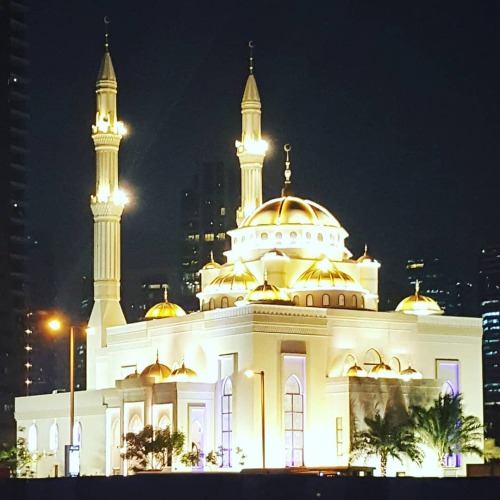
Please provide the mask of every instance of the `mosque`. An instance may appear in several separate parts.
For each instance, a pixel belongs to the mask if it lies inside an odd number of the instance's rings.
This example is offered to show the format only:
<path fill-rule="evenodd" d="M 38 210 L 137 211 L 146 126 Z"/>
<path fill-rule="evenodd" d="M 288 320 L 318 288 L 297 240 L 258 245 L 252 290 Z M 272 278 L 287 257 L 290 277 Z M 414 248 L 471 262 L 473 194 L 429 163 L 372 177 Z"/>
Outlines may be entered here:
<path fill-rule="evenodd" d="M 228 232 L 232 244 L 224 263 L 211 260 L 202 267 L 199 311 L 188 314 L 166 299 L 151 309 L 143 321 L 127 324 L 120 303 L 120 223 L 125 200 L 119 188 L 118 155 L 124 127 L 117 116 L 117 81 L 106 36 L 105 50 L 96 84 L 97 110 L 92 132 L 96 156 L 96 191 L 90 201 L 94 222 L 94 302 L 87 340 L 87 391 L 16 398 L 15 414 L 18 426 L 24 428 L 30 451 L 42 455 L 37 465 L 37 477 L 53 476 L 65 466 L 65 444 L 79 446 L 79 474 L 86 475 L 129 474 L 128 464 L 122 457 L 125 433 L 142 429 L 146 425 L 183 431 L 187 438 L 187 450 L 220 451 L 220 470 L 238 471 L 244 468 L 347 466 L 353 429 L 377 411 L 429 402 L 442 391 L 462 392 L 466 413 L 482 418 L 481 319 L 444 316 L 438 304 L 416 290 L 392 312 L 379 312 L 378 261 L 366 252 L 357 258 L 346 248 L 347 231 L 328 209 L 292 192 L 290 146 L 285 146 L 284 183 L 280 198 L 262 200 L 262 173 L 267 147 L 261 133 L 261 102 L 253 69 L 252 57 L 241 104 L 242 134 L 235 147 L 241 170 L 241 205 L 237 212 L 237 227 Z M 437 476 L 436 461 L 429 450 L 422 468 L 411 462 L 388 462 L 388 475 Z M 479 459 L 461 455 L 448 457 L 448 470 L 455 476 L 466 476 L 466 464 Z M 246 457 L 243 465 L 236 450 L 243 450 Z M 379 473 L 377 460 L 368 463 Z M 182 470 L 182 465 L 174 462 L 172 470 Z"/>

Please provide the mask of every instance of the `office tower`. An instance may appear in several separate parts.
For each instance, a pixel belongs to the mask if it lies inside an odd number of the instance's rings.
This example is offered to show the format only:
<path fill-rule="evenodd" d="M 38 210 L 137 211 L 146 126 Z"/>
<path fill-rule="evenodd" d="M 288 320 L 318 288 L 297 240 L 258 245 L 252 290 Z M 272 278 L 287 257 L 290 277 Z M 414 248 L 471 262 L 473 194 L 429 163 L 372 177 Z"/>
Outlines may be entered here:
<path fill-rule="evenodd" d="M 484 396 L 484 418 L 488 436 L 493 437 L 498 441 L 500 437 L 500 244 L 488 246 L 482 249 L 480 257 L 479 282 L 479 291 L 483 330 L 483 374 Z"/>
<path fill-rule="evenodd" d="M 0 0 L 0 261 L 0 442 L 4 440 L 13 441 L 15 436 L 14 409 L 14 397 L 23 393 L 23 345 L 26 315 L 25 299 L 26 267 L 25 213 L 26 209 L 26 130 L 29 116 L 27 110 L 27 62 L 26 21 L 27 9 L 24 1 Z M 30 349 L 28 338 L 26 348 Z"/>
<path fill-rule="evenodd" d="M 198 309 L 198 300 L 196 295 L 201 289 L 201 282 L 198 272 L 204 265 L 213 260 L 219 264 L 226 262 L 223 253 L 227 248 L 226 232 L 229 228 L 234 226 L 234 201 L 230 198 L 229 190 L 232 185 L 228 170 L 222 161 L 206 161 L 198 164 L 196 172 L 192 179 L 190 186 L 182 191 L 181 200 L 181 220 L 182 254 L 181 295 L 178 302 L 187 310 L 193 310 Z"/>
<path fill-rule="evenodd" d="M 414 289 L 418 279 L 420 286 L 420 290 L 423 295 L 430 297 L 436 301 L 445 312 L 446 315 L 457 315 L 457 291 L 455 285 L 448 275 L 441 260 L 436 257 L 431 258 L 416 258 L 408 259 L 406 268 L 408 284 Z"/>

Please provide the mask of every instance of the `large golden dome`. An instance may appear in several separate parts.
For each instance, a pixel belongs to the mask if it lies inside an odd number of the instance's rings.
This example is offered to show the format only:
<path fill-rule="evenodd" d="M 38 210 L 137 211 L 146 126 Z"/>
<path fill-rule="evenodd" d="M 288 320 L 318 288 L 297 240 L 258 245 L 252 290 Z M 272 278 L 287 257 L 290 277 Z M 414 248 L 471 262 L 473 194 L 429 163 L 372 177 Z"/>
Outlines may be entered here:
<path fill-rule="evenodd" d="M 417 280 L 415 294 L 405 298 L 398 305 L 395 310 L 397 312 L 401 312 L 406 314 L 419 315 L 439 315 L 444 313 L 444 312 L 436 301 L 430 297 L 424 296 L 419 293 L 419 283 Z"/>
<path fill-rule="evenodd" d="M 265 203 L 243 221 L 241 227 L 251 227 L 267 225 L 297 224 L 327 226 L 340 228 L 341 226 L 334 216 L 325 208 L 315 202 L 292 196 L 284 196 L 279 198 L 271 200 Z"/>
<path fill-rule="evenodd" d="M 295 289 L 304 288 L 338 288 L 361 289 L 361 288 L 351 276 L 341 271 L 332 263 L 328 259 L 324 258 L 314 264 L 300 276 L 294 286 Z"/>

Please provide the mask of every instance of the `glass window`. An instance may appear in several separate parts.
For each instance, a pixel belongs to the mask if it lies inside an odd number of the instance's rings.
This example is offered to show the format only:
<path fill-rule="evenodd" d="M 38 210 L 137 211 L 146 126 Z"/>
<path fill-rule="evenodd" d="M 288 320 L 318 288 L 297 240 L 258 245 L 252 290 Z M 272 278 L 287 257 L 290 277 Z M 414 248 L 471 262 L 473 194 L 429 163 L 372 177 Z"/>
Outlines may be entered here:
<path fill-rule="evenodd" d="M 38 446 L 37 440 L 38 438 L 38 434 L 36 425 L 34 423 L 29 427 L 28 432 L 28 451 L 33 452 L 37 450 Z"/>
<path fill-rule="evenodd" d="M 221 407 L 221 415 L 222 419 L 221 423 L 222 439 L 222 467 L 231 467 L 232 437 L 232 382 L 230 376 L 224 379 L 222 384 Z"/>
<path fill-rule="evenodd" d="M 306 306 L 312 306 L 314 305 L 313 296 L 309 294 L 309 295 L 306 296 Z"/>
<path fill-rule="evenodd" d="M 329 306 L 330 304 L 330 296 L 328 294 L 324 294 L 322 297 L 322 305 L 325 306 Z"/>
<path fill-rule="evenodd" d="M 295 375 L 291 375 L 288 379 L 285 386 L 284 403 L 285 450 L 285 466 L 304 466 L 304 461 L 303 457 L 304 453 L 303 437 L 304 421 L 303 396 L 299 381 Z"/>
<path fill-rule="evenodd" d="M 345 296 L 342 294 L 340 294 L 338 298 L 338 305 L 341 306 L 345 306 Z"/>
<path fill-rule="evenodd" d="M 57 451 L 58 447 L 58 427 L 56 423 L 55 422 L 50 426 L 49 435 L 49 445 L 50 451 L 54 452 Z"/>
<path fill-rule="evenodd" d="M 221 307 L 224 308 L 230 307 L 229 306 L 228 297 L 222 297 L 221 303 Z"/>

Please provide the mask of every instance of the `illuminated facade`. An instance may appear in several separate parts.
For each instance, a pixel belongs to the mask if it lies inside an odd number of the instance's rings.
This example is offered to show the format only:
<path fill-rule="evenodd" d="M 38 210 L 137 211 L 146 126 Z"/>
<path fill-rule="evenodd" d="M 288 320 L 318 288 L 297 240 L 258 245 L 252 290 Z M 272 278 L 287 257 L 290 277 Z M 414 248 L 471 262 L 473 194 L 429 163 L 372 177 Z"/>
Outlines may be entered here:
<path fill-rule="evenodd" d="M 206 453 L 221 448 L 223 469 L 240 470 L 235 449 L 242 448 L 246 456 L 245 467 L 326 466 L 348 465 L 352 429 L 370 412 L 431 401 L 442 390 L 463 393 L 467 413 L 482 417 L 481 366 L 481 324 L 478 318 L 445 317 L 435 302 L 417 292 L 402 302 L 401 311 L 378 312 L 378 262 L 366 252 L 355 259 L 346 246 L 347 232 L 330 211 L 314 202 L 292 194 L 290 148 L 286 147 L 284 187 L 280 197 L 262 203 L 261 171 L 265 150 L 249 159 L 246 145 L 239 152 L 243 186 L 252 176 L 252 187 L 243 189 L 238 227 L 228 232 L 231 242 L 224 264 L 211 259 L 202 267 L 199 310 L 188 315 L 166 299 L 151 310 L 150 319 L 130 324 L 91 315 L 91 325 L 102 333 L 88 345 L 88 390 L 75 393 L 75 442 L 81 445 L 81 474 L 126 474 L 128 465 L 120 458 L 125 432 L 140 430 L 146 423 L 158 427 L 170 425 L 186 433 L 188 451 L 194 446 Z M 54 394 L 16 399 L 16 420 L 33 435 L 32 451 L 46 452 L 38 465 L 38 476 L 53 475 L 54 467 L 63 463 L 62 446 L 49 452 L 55 427 L 60 436 L 69 436 L 68 394 Z M 242 144 L 248 136 L 260 146 L 260 102 L 254 76 L 250 74 L 243 101 L 252 103 L 243 117 Z M 389 462 L 389 476 L 401 471 L 416 476 L 437 475 L 437 463 L 430 452 L 422 469 L 411 463 Z M 449 457 L 453 475 L 464 475 L 468 457 Z M 103 301 L 100 286 L 95 286 L 95 302 Z M 105 255 L 113 257 L 116 247 L 107 246 Z M 114 280 L 111 299 L 118 303 Z M 258 377 L 246 378 L 247 370 Z M 174 462 L 173 470 L 183 467 Z"/>

